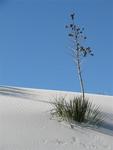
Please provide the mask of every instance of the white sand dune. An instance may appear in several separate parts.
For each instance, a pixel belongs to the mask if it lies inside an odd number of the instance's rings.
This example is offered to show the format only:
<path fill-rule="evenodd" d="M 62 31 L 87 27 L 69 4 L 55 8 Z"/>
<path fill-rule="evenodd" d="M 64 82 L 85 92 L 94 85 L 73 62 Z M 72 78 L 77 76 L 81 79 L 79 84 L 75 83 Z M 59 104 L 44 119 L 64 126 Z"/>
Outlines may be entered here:
<path fill-rule="evenodd" d="M 48 90 L 20 88 L 10 87 L 5 87 L 1 86 L 0 89 L 0 150 L 113 150 L 113 96 L 87 94 L 87 97 L 95 104 L 100 105 L 103 111 L 106 115 L 105 121 L 105 125 L 101 128 L 97 129 L 84 128 L 77 126 L 72 130 L 69 125 L 51 118 L 50 111 L 52 107 L 50 103 L 53 99 L 53 97 L 64 96 L 68 99 L 69 98 L 74 96 L 79 95 L 79 93 L 69 92 L 65 92 Z"/>

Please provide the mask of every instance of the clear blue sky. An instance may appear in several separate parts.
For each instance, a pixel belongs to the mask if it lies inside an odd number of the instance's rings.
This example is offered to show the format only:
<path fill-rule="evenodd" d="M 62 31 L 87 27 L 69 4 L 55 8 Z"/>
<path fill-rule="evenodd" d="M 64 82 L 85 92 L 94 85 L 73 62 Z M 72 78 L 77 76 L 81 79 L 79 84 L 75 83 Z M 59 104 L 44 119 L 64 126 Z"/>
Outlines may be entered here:
<path fill-rule="evenodd" d="M 113 9 L 113 0 L 0 0 L 0 85 L 18 86 L 27 87 L 31 87 L 47 89 L 52 89 L 74 91 L 80 91 L 78 77 L 76 73 L 76 69 L 72 59 L 70 55 L 68 54 L 70 50 L 69 49 L 70 44 L 65 27 L 66 24 L 69 23 L 69 15 L 74 9 L 76 13 L 76 21 L 81 27 L 85 27 L 85 32 L 87 36 L 87 45 L 91 47 L 94 53 L 94 57 L 89 57 L 85 59 L 82 69 L 85 82 L 85 91 L 92 93 L 101 93 L 106 94 L 113 95 Z"/>

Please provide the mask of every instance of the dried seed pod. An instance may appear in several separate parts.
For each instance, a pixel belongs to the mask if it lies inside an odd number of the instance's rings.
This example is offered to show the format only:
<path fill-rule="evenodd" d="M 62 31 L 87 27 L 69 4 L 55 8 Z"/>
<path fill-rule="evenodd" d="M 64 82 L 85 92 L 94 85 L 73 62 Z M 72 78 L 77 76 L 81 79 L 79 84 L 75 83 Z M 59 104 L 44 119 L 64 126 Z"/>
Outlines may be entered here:
<path fill-rule="evenodd" d="M 89 55 L 94 56 L 94 54 L 92 53 Z"/>
<path fill-rule="evenodd" d="M 74 19 L 75 13 L 72 13 L 70 16 L 73 21 Z"/>
<path fill-rule="evenodd" d="M 69 28 L 69 26 L 67 25 L 65 25 L 65 28 Z"/>
<path fill-rule="evenodd" d="M 71 33 L 69 33 L 68 36 L 73 37 L 73 34 Z"/>
<path fill-rule="evenodd" d="M 80 31 L 80 28 L 78 26 L 77 31 Z"/>
<path fill-rule="evenodd" d="M 73 24 L 70 24 L 71 29 L 73 26 Z"/>
<path fill-rule="evenodd" d="M 84 27 L 83 26 L 82 31 L 84 31 Z"/>

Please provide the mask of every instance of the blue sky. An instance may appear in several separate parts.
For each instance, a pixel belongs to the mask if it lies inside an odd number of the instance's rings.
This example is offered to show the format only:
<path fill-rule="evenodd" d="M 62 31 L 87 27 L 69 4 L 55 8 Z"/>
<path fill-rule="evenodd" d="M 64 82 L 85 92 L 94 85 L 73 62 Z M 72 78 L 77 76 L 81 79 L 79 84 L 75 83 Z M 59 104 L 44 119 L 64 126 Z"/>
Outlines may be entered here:
<path fill-rule="evenodd" d="M 80 26 L 85 28 L 85 33 L 87 36 L 87 40 L 86 44 L 91 47 L 94 53 L 94 57 L 89 57 L 85 59 L 82 68 L 83 76 L 85 83 L 85 91 L 91 93 L 97 93 L 113 95 L 113 27 L 113 12 L 112 8 L 113 0 L 66 0 L 24 0 L 0 0 L 0 85 L 18 86 L 27 87 L 41 88 L 46 89 L 53 89 L 71 91 L 80 91 L 79 83 L 76 68 L 73 62 L 72 58 L 69 54 L 70 49 L 68 48 L 71 46 L 68 38 L 66 28 L 65 30 L 65 25 L 69 23 L 69 14 L 74 10 L 76 13 L 76 21 Z"/>

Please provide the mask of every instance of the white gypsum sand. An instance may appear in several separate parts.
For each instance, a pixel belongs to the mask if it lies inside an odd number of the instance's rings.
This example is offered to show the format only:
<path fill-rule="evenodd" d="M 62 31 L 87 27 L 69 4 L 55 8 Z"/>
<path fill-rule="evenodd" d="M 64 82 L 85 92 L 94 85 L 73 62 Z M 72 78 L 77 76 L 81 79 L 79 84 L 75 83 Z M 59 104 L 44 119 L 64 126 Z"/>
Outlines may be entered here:
<path fill-rule="evenodd" d="M 68 123 L 60 122 L 54 119 L 51 119 L 50 111 L 52 108 L 50 103 L 53 99 L 53 97 L 64 96 L 67 98 L 79 95 L 79 93 L 69 92 L 56 91 L 52 90 L 30 89 L 25 88 L 5 87 L 0 87 L 0 150 L 113 150 L 113 96 L 86 94 L 89 99 L 95 104 L 100 105 L 103 111 L 106 115 L 105 121 L 106 123 L 104 127 L 97 129 L 83 128 L 79 126 L 75 126 L 74 129 L 71 129 Z"/>

